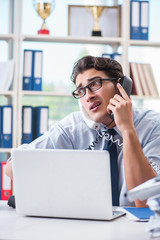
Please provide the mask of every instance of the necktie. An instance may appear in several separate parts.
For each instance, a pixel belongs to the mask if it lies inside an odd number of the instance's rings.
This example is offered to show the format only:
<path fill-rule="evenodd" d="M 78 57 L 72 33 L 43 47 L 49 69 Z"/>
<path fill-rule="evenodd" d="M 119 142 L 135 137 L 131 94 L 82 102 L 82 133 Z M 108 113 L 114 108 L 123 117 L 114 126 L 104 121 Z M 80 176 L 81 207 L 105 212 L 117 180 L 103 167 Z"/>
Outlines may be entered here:
<path fill-rule="evenodd" d="M 110 140 L 108 141 L 106 140 L 104 148 L 104 150 L 107 150 L 109 152 L 110 156 L 110 160 L 111 174 L 111 178 L 112 194 L 112 205 L 115 206 L 119 206 L 119 198 L 118 181 L 118 172 L 117 155 L 117 150 L 116 143 L 114 143 Z M 116 132 L 114 129 L 108 129 L 109 136 L 114 136 Z"/>

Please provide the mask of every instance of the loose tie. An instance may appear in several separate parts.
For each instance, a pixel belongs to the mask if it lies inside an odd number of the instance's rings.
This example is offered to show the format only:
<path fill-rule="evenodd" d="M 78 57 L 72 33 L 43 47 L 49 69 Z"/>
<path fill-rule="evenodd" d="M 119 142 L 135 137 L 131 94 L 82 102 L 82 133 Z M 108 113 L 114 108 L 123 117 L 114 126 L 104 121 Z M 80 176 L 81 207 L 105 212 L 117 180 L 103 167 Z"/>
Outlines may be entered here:
<path fill-rule="evenodd" d="M 107 150 L 109 152 L 110 156 L 110 160 L 111 176 L 112 195 L 112 205 L 115 206 L 119 206 L 119 196 L 118 179 L 118 171 L 117 154 L 117 150 L 116 143 L 113 143 L 111 140 L 107 141 L 106 139 L 105 145 L 103 150 Z M 117 132 L 113 129 L 108 129 L 109 136 L 109 140 L 112 134 L 113 137 L 116 133 Z"/>

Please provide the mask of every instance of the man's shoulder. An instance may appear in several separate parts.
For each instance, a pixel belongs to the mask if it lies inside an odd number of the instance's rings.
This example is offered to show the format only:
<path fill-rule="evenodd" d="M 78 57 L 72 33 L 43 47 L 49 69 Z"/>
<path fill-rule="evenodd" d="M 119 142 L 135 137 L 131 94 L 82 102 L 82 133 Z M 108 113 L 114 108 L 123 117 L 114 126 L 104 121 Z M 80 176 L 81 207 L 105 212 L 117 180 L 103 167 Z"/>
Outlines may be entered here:
<path fill-rule="evenodd" d="M 66 127 L 72 126 L 72 127 L 76 125 L 82 125 L 80 124 L 85 125 L 86 125 L 84 121 L 80 111 L 75 111 L 77 112 L 73 112 L 68 115 L 58 122 L 59 125 L 62 125 Z"/>
<path fill-rule="evenodd" d="M 145 122 L 143 121 L 150 123 L 154 123 L 152 122 L 159 124 L 160 124 L 160 113 L 153 110 L 152 110 L 141 108 L 134 107 L 133 109 L 133 113 L 134 123 L 137 124 L 141 122 Z"/>

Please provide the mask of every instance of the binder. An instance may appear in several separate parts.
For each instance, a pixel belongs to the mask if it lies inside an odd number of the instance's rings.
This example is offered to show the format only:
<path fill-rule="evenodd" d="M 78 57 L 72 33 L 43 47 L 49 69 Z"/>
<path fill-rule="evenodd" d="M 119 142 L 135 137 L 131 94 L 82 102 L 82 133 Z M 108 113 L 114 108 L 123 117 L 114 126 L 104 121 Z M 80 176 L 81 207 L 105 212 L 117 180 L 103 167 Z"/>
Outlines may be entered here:
<path fill-rule="evenodd" d="M 23 73 L 23 90 L 32 90 L 32 80 L 33 64 L 33 50 L 29 50 L 25 49 L 24 52 L 24 58 Z"/>
<path fill-rule="evenodd" d="M 43 54 L 42 50 L 34 50 L 33 53 L 33 70 L 32 75 L 33 73 L 33 79 L 32 90 L 37 91 L 41 91 L 42 89 L 42 64 Z"/>
<path fill-rule="evenodd" d="M 32 106 L 23 106 L 22 109 L 22 144 L 26 143 L 30 143 L 32 140 L 32 124 L 33 110 Z"/>
<path fill-rule="evenodd" d="M 5 170 L 6 166 L 6 162 L 1 162 L 1 200 L 7 200 L 10 198 L 8 197 L 12 195 L 12 183 L 11 179 L 7 176 L 6 177 Z"/>
<path fill-rule="evenodd" d="M 1 148 L 1 143 L 2 129 L 2 109 L 0 105 L 0 146 Z"/>
<path fill-rule="evenodd" d="M 2 194 L 1 195 L 2 189 L 2 180 L 1 167 L 1 161 L 0 163 L 0 199 L 1 201 L 1 196 Z"/>
<path fill-rule="evenodd" d="M 137 40 L 140 39 L 140 2 L 136 0 L 131 0 L 130 5 L 130 38 L 133 39 Z"/>
<path fill-rule="evenodd" d="M 48 132 L 48 127 L 49 111 L 49 107 L 47 106 L 37 106 L 39 107 L 34 107 L 33 110 L 33 140 L 39 137 L 45 133 L 47 130 Z"/>
<path fill-rule="evenodd" d="M 12 124 L 13 114 L 13 110 L 11 105 L 8 105 L 0 107 L 2 108 L 2 126 L 1 124 L 2 130 L 1 147 L 4 148 L 12 148 Z"/>
<path fill-rule="evenodd" d="M 148 34 L 149 18 L 149 1 L 142 1 L 140 2 L 141 8 L 140 6 L 141 11 L 140 18 L 141 16 L 140 21 L 140 38 L 143 40 L 148 40 Z"/>

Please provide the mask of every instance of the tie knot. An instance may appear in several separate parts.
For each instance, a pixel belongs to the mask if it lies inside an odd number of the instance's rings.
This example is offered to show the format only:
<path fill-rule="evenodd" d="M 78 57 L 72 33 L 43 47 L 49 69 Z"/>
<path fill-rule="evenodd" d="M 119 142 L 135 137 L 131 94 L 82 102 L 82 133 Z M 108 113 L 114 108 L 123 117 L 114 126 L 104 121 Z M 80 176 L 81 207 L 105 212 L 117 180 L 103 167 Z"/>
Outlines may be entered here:
<path fill-rule="evenodd" d="M 110 136 L 112 135 L 113 137 L 116 133 L 116 131 L 112 128 L 113 129 L 108 129 L 108 132 Z"/>

